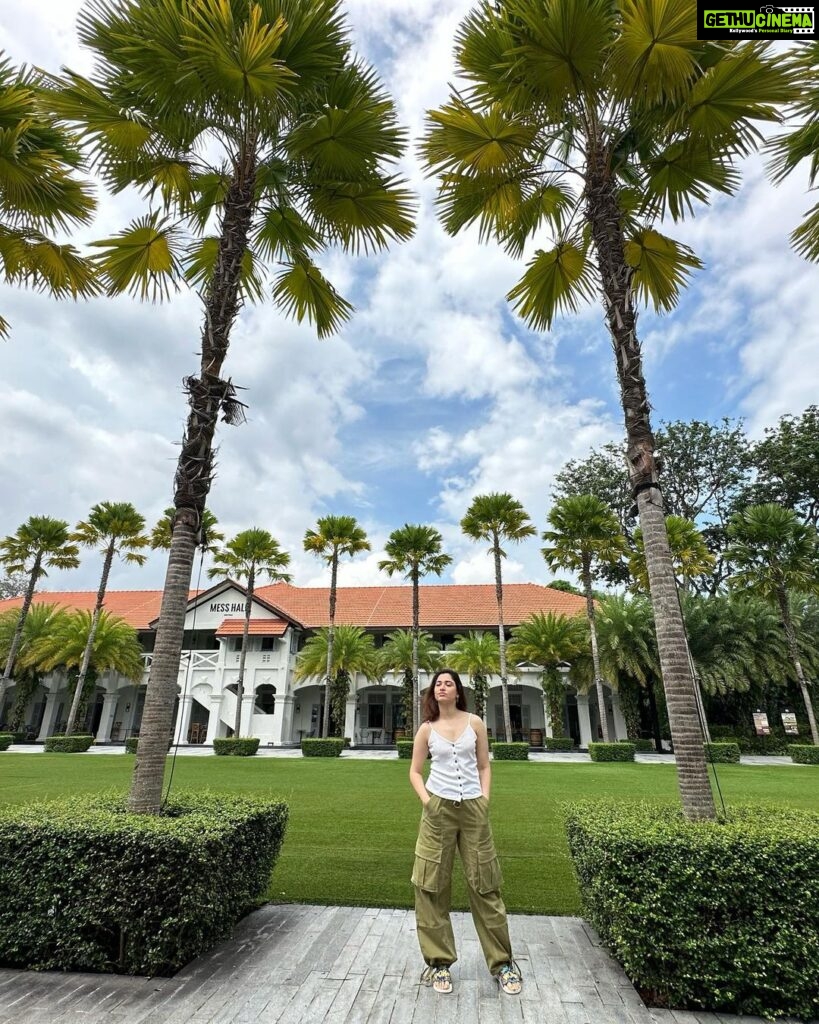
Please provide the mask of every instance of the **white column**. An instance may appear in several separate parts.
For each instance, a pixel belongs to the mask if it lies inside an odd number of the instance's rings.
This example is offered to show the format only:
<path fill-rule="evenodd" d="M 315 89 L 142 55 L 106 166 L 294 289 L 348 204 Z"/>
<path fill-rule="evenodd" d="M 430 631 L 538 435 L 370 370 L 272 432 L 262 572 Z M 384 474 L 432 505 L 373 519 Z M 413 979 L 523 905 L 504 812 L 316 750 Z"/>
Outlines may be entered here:
<path fill-rule="evenodd" d="M 587 747 L 592 738 L 591 725 L 589 711 L 589 699 L 588 694 L 577 693 L 577 704 L 580 732 L 580 747 Z"/>
<path fill-rule="evenodd" d="M 210 700 L 210 708 L 207 732 L 205 743 L 209 745 L 213 744 L 214 739 L 220 735 L 220 727 L 221 723 L 220 716 L 222 697 L 221 693 L 216 693 L 211 695 Z"/>
<path fill-rule="evenodd" d="M 243 737 L 250 737 L 253 733 L 252 719 L 255 702 L 255 693 L 252 691 L 244 690 L 242 698 L 242 706 L 240 724 L 240 735 Z"/>
<path fill-rule="evenodd" d="M 190 694 L 180 695 L 177 716 L 173 739 L 173 744 L 187 744 L 193 698 Z"/>
<path fill-rule="evenodd" d="M 356 747 L 356 694 L 353 692 L 348 695 L 345 706 L 345 718 L 344 731 L 343 735 L 350 738 L 351 747 Z"/>
<path fill-rule="evenodd" d="M 95 737 L 97 742 L 106 743 L 110 741 L 110 736 L 115 716 L 119 698 L 119 694 L 116 690 L 115 692 L 106 692 L 104 695 L 102 712 L 98 729 Z"/>
<path fill-rule="evenodd" d="M 624 740 L 628 738 L 626 723 L 622 711 L 619 694 L 612 690 L 611 700 L 612 702 L 612 714 L 614 729 L 614 735 L 616 740 Z"/>
<path fill-rule="evenodd" d="M 543 704 L 545 728 L 545 736 L 551 738 L 554 736 L 553 725 L 549 711 L 549 706 L 545 695 L 544 693 Z"/>
<path fill-rule="evenodd" d="M 47 737 L 53 733 L 59 701 L 59 693 L 55 691 L 47 694 L 45 709 L 41 727 L 37 740 L 44 741 Z"/>
<path fill-rule="evenodd" d="M 294 742 L 293 729 L 294 698 L 290 693 L 279 696 L 277 693 L 275 706 L 273 740 L 277 745 L 288 744 Z"/>

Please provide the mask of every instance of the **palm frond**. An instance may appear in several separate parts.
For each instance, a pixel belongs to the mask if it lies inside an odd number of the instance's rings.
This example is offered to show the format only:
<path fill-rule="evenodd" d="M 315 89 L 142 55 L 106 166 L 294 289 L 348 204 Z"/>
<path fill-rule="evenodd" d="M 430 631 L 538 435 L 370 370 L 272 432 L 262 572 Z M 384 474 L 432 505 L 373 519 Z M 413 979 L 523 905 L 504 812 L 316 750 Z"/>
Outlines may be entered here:
<path fill-rule="evenodd" d="M 401 178 L 379 176 L 367 181 L 344 181 L 318 180 L 309 190 L 309 202 L 318 226 L 326 237 L 351 252 L 371 252 L 386 248 L 393 240 L 407 240 L 414 232 L 415 199 L 412 193 L 404 187 Z"/>
<path fill-rule="evenodd" d="M 527 266 L 525 274 L 506 296 L 519 316 L 534 330 L 549 330 L 557 313 L 575 313 L 582 303 L 591 300 L 595 292 L 595 271 L 589 259 L 586 247 L 574 239 L 565 239 L 548 251 L 538 250 Z"/>
<path fill-rule="evenodd" d="M 620 31 L 612 46 L 607 70 L 615 80 L 618 95 L 628 99 L 636 96 L 648 105 L 680 100 L 689 88 L 697 70 L 696 56 L 701 45 L 697 39 L 697 8 L 686 0 L 624 0 L 621 4 L 622 22 Z"/>
<path fill-rule="evenodd" d="M 329 281 L 305 255 L 290 264 L 277 276 L 273 292 L 275 300 L 286 314 L 301 323 L 305 318 L 316 326 L 319 337 L 325 337 L 337 331 L 351 316 L 354 307 L 338 293 Z"/>
<path fill-rule="evenodd" d="M 645 228 L 636 232 L 626 241 L 625 256 L 627 264 L 634 268 L 632 287 L 641 300 L 653 305 L 655 309 L 667 311 L 675 308 L 681 290 L 687 282 L 692 270 L 702 268 L 702 263 L 688 247 L 650 228 Z"/>
<path fill-rule="evenodd" d="M 108 294 L 117 295 L 126 292 L 153 301 L 165 299 L 172 288 L 176 289 L 182 273 L 180 261 L 180 240 L 178 230 L 174 224 L 153 213 L 134 220 L 124 232 L 111 238 L 92 243 L 100 252 L 95 258 L 95 262 L 106 283 Z"/>

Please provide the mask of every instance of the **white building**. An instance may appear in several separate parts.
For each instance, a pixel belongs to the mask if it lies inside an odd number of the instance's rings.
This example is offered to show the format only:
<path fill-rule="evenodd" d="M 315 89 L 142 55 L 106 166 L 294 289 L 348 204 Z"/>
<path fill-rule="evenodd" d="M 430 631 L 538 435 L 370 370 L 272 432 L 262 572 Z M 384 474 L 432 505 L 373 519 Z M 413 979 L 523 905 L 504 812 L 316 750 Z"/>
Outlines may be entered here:
<path fill-rule="evenodd" d="M 241 735 L 260 737 L 262 745 L 295 745 L 305 736 L 316 735 L 323 710 L 324 682 L 314 679 L 295 681 L 295 657 L 312 631 L 327 624 L 329 597 L 327 588 L 302 588 L 280 583 L 259 588 L 254 596 L 245 669 Z M 183 744 L 207 744 L 232 732 L 236 709 L 236 686 L 246 598 L 242 585 L 229 581 L 190 596 L 179 674 L 174 740 Z M 90 702 L 87 725 L 100 743 L 117 742 L 138 734 L 161 600 L 161 591 L 111 591 L 106 595 L 105 610 L 128 621 L 137 631 L 144 650 L 145 672 L 139 685 L 112 673 L 102 674 Z M 468 630 L 496 630 L 495 585 L 430 585 L 420 587 L 421 626 L 445 647 Z M 400 720 L 401 673 L 389 673 L 375 685 L 361 676 L 353 679 L 346 709 L 345 733 L 354 745 L 392 743 Z M 338 588 L 336 622 L 357 625 L 373 633 L 377 647 L 388 632 L 411 624 L 411 588 L 402 586 Z M 511 667 L 508 680 L 513 737 L 539 745 L 539 738 L 553 733 L 544 704 L 539 667 Z M 585 613 L 583 598 L 534 584 L 505 584 L 504 613 L 508 630 L 536 611 L 572 615 Z M 38 740 L 62 730 L 70 704 L 64 673 L 56 672 L 47 675 L 27 707 L 26 732 Z M 574 689 L 568 676 L 563 728 L 582 747 L 600 736 L 597 700 Z M 39 593 L 34 600 L 75 609 L 93 609 L 95 592 Z M 486 720 L 494 736 L 504 735 L 499 678 L 491 678 Z M 624 739 L 626 732 L 617 694 L 606 689 L 609 734 Z M 0 707 L 0 724 L 6 722 L 15 697 L 12 685 Z M 20 598 L 0 602 L 0 611 L 20 605 Z M 473 704 L 469 676 L 463 678 L 471 708 Z M 422 689 L 429 682 L 423 672 L 419 682 Z"/>

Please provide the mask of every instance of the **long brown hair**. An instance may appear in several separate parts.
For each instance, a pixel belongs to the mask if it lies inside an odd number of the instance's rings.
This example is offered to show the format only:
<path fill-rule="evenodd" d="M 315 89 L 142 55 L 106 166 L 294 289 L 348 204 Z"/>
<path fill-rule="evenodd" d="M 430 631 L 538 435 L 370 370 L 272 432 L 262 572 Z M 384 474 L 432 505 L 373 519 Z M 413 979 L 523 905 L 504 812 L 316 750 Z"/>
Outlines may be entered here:
<path fill-rule="evenodd" d="M 428 688 L 423 692 L 422 711 L 422 719 L 429 722 L 436 721 L 440 715 L 439 705 L 435 696 L 435 685 L 440 675 L 449 674 L 455 683 L 457 695 L 456 706 L 457 710 L 467 711 L 467 702 L 464 688 L 459 675 L 456 671 L 448 668 L 441 668 L 435 672 Z"/>

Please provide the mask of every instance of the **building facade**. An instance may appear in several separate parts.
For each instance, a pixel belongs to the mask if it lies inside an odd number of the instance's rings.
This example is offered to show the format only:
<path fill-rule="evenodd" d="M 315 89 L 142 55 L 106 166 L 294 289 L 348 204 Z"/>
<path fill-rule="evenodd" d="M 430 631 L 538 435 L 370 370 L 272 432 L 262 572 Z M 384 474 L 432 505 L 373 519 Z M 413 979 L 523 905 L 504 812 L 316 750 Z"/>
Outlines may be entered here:
<path fill-rule="evenodd" d="M 262 745 L 297 745 L 304 736 L 317 736 L 323 712 L 324 684 L 317 678 L 296 681 L 296 657 L 308 637 L 327 622 L 329 596 L 326 588 L 302 588 L 280 583 L 257 589 L 252 606 L 241 710 L 241 735 L 258 737 Z M 238 671 L 247 593 L 239 583 L 227 581 L 190 597 L 179 674 L 173 741 L 182 744 L 212 744 L 214 739 L 232 734 L 236 711 Z M 100 743 L 118 743 L 139 732 L 162 591 L 113 591 L 106 595 L 106 610 L 125 619 L 136 629 L 143 647 L 145 670 L 137 684 L 111 672 L 98 677 L 85 725 Z M 438 585 L 420 587 L 421 626 L 443 645 L 441 664 L 446 665 L 446 647 L 466 631 L 497 630 L 494 585 Z M 402 673 L 388 672 L 377 683 L 360 676 L 352 678 L 343 731 L 353 746 L 391 744 L 402 726 L 401 707 Z M 336 622 L 357 625 L 372 633 L 377 647 L 392 630 L 408 628 L 411 618 L 411 587 L 398 586 L 338 588 Z M 513 738 L 537 745 L 554 732 L 544 703 L 539 666 L 510 666 L 508 684 Z M 505 584 L 504 607 L 508 630 L 535 612 L 576 615 L 585 613 L 581 597 L 534 584 Z M 39 742 L 62 729 L 71 703 L 65 674 L 59 671 L 47 674 L 28 704 L 24 731 Z M 581 748 L 601 736 L 596 697 L 577 690 L 568 674 L 562 728 Z M 93 609 L 95 592 L 40 593 L 35 600 L 75 609 Z M 503 736 L 500 678 L 490 677 L 486 722 L 493 736 Z M 617 693 L 605 689 L 610 736 L 627 738 Z M 14 702 L 13 685 L 0 705 L 0 732 Z M 474 706 L 470 678 L 464 678 L 470 710 Z M 20 605 L 18 599 L 0 602 L 0 611 Z M 429 682 L 427 673 L 420 673 L 419 686 L 423 690 Z"/>

